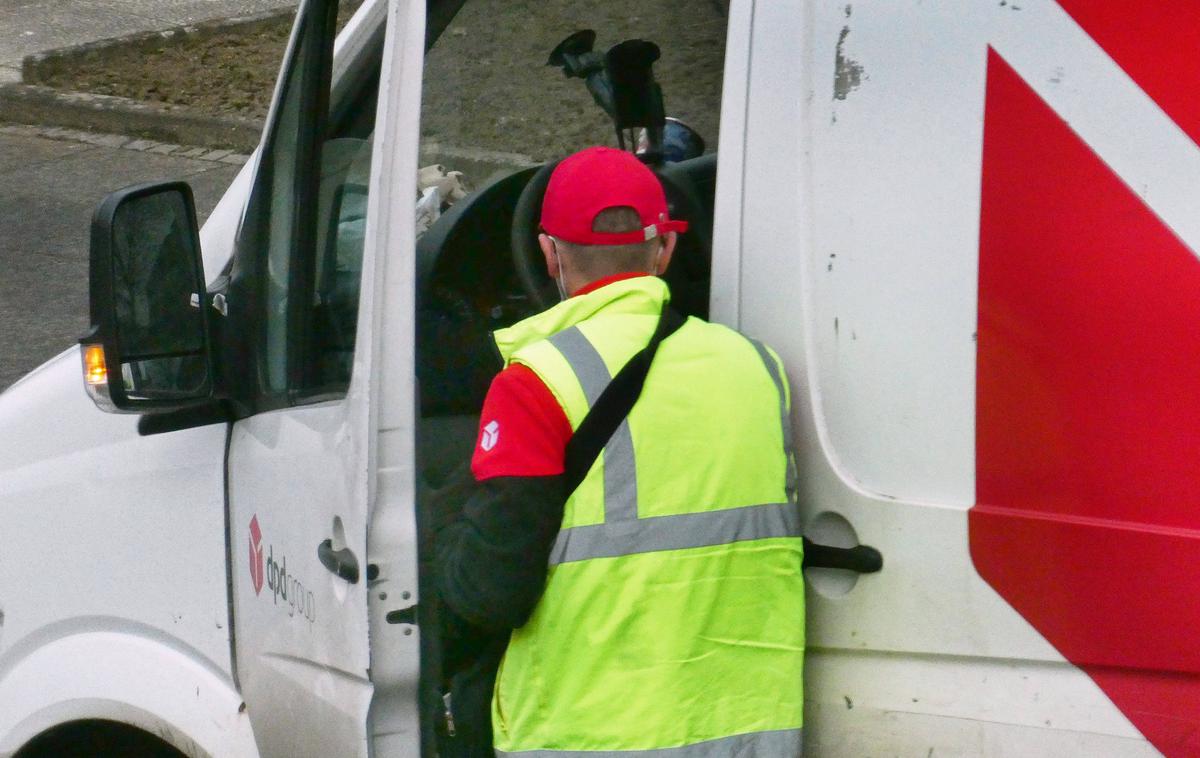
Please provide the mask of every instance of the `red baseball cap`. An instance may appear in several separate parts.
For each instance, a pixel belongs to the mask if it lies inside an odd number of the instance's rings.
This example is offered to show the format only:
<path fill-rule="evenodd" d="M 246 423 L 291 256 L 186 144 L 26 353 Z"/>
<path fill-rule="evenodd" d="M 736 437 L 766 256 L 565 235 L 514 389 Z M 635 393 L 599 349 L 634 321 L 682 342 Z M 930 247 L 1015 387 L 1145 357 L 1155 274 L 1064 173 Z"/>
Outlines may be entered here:
<path fill-rule="evenodd" d="M 552 172 L 542 203 L 541 228 L 550 236 L 581 245 L 617 245 L 647 241 L 671 231 L 684 232 L 688 225 L 686 221 L 669 219 L 666 199 L 661 183 L 651 170 L 631 153 L 603 146 L 588 148 L 563 159 Z M 632 232 L 610 233 L 592 231 L 594 220 L 599 212 L 612 207 L 630 207 L 638 213 L 643 228 Z"/>

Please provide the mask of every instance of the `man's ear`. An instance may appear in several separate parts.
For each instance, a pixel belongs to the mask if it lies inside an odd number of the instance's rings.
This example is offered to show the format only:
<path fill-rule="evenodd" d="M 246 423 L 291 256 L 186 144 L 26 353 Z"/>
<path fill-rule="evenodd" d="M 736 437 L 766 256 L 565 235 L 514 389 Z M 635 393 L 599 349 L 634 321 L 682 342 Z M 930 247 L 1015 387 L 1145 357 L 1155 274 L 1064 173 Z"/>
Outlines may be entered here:
<path fill-rule="evenodd" d="M 665 273 L 670 263 L 677 239 L 677 233 L 672 231 L 667 233 L 662 239 L 662 246 L 661 251 L 658 255 L 657 262 L 654 273 L 660 276 Z"/>
<path fill-rule="evenodd" d="M 551 279 L 557 280 L 559 276 L 559 262 L 554 241 L 547 235 L 543 233 L 538 235 L 538 243 L 544 255 L 548 273 Z"/>

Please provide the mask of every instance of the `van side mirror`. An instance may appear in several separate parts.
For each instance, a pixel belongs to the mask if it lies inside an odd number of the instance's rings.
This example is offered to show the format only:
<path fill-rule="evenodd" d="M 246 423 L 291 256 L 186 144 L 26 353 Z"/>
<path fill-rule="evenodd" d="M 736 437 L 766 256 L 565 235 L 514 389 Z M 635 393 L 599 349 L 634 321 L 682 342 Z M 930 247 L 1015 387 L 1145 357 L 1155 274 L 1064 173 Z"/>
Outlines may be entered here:
<path fill-rule="evenodd" d="M 103 410 L 146 413 L 182 409 L 209 401 L 213 390 L 213 367 L 207 303 L 194 202 L 190 186 L 179 181 L 132 186 L 107 196 L 96 209 L 91 226 L 90 271 L 90 298 L 91 330 L 81 341 L 85 380 L 90 395 Z"/>

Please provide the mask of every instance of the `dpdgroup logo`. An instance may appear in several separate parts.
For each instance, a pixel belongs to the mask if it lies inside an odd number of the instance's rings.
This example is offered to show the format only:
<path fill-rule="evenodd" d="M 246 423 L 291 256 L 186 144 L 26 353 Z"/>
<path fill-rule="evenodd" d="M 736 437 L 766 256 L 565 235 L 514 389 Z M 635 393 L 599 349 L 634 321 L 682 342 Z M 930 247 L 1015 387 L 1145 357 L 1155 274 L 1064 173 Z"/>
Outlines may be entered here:
<path fill-rule="evenodd" d="M 314 594 L 292 573 L 288 571 L 286 555 L 277 561 L 274 557 L 273 545 L 267 545 L 265 554 L 261 530 L 256 513 L 249 522 L 249 573 L 256 595 L 260 594 L 264 584 L 272 590 L 273 604 L 279 605 L 282 600 L 286 606 L 288 616 L 298 616 L 314 623 L 316 611 Z"/>
<path fill-rule="evenodd" d="M 253 515 L 249 527 L 249 565 L 252 582 L 256 595 L 260 594 L 264 581 L 264 563 L 261 532 L 256 515 Z"/>

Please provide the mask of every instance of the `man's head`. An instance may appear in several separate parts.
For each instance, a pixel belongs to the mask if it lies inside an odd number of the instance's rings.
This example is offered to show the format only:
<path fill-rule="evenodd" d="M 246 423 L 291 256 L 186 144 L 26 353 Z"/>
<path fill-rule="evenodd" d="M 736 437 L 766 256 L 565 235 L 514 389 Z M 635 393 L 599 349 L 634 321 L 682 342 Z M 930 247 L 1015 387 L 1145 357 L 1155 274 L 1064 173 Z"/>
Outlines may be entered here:
<path fill-rule="evenodd" d="M 550 276 L 558 281 L 565 295 L 603 277 L 630 272 L 661 274 L 666 270 L 673 252 L 677 233 L 687 230 L 686 222 L 669 219 L 665 195 L 657 177 L 633 155 L 613 148 L 593 147 L 565 158 L 552 173 L 543 202 L 539 240 Z"/>

